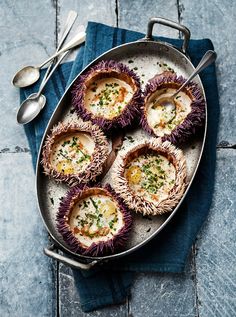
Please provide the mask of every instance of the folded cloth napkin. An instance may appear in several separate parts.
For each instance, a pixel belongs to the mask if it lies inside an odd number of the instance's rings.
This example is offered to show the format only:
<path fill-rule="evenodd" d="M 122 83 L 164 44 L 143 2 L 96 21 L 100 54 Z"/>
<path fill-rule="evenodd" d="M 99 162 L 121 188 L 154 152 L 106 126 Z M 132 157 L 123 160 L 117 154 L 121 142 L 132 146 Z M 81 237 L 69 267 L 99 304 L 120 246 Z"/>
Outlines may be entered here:
<path fill-rule="evenodd" d="M 160 234 L 145 246 L 134 253 L 111 263 L 95 269 L 88 273 L 78 270 L 74 270 L 75 284 L 79 291 L 82 309 L 87 312 L 109 304 L 121 303 L 129 293 L 133 278 L 134 272 L 180 272 L 184 270 L 187 257 L 198 232 L 208 213 L 212 198 L 214 183 L 214 177 L 216 157 L 216 141 L 219 113 L 219 106 L 215 70 L 216 66 L 212 65 L 201 73 L 201 78 L 206 92 L 208 116 L 208 129 L 205 148 L 199 169 L 187 196 L 178 212 L 168 225 L 162 230 Z M 140 33 L 111 27 L 93 22 L 88 22 L 86 42 L 80 49 L 75 61 L 61 65 L 48 83 L 44 92 L 47 99 L 47 104 L 45 108 L 37 119 L 25 126 L 25 130 L 31 150 L 34 168 L 35 167 L 38 150 L 45 127 L 55 107 L 66 88 L 83 68 L 96 57 L 106 51 L 120 44 L 137 40 L 145 36 Z M 188 53 L 194 65 L 197 65 L 204 53 L 209 49 L 214 49 L 211 41 L 207 39 L 201 40 L 191 40 L 189 44 Z M 28 95 L 38 89 L 40 82 L 31 87 L 21 90 L 21 100 L 25 99 Z M 182 40 L 163 38 L 158 39 L 168 42 L 179 47 Z M 44 73 L 42 70 L 41 80 Z"/>

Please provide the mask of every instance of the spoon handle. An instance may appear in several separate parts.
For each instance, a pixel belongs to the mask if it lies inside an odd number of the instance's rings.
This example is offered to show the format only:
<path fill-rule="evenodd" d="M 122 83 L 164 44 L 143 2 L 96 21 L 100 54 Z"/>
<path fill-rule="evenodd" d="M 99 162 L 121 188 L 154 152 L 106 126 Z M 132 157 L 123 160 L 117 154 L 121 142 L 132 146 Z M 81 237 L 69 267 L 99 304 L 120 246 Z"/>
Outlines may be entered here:
<path fill-rule="evenodd" d="M 41 83 L 39 90 L 37 94 L 37 97 L 40 96 L 41 93 L 48 81 L 50 79 L 54 72 L 61 62 L 69 52 L 70 51 L 65 51 L 67 52 L 64 52 L 58 60 L 57 62 L 51 71 L 48 75 L 46 79 Z"/>
<path fill-rule="evenodd" d="M 81 44 L 85 41 L 86 34 L 83 30 L 82 32 L 79 32 L 75 37 L 71 39 L 71 41 L 60 50 L 50 57 L 39 66 L 39 68 L 40 68 L 56 57 L 60 55 L 60 54 L 69 50 Z"/>
<path fill-rule="evenodd" d="M 60 38 L 58 46 L 56 52 L 58 52 L 61 48 L 72 27 L 77 17 L 77 12 L 70 10 L 68 15 L 67 18 L 66 23 L 63 30 L 61 38 Z M 53 64 L 53 60 L 52 60 L 45 74 L 40 86 L 41 86 L 47 77 L 50 71 Z"/>
<path fill-rule="evenodd" d="M 208 50 L 204 55 L 193 73 L 191 75 L 184 83 L 176 92 L 172 97 L 173 98 L 175 98 L 180 91 L 198 74 L 204 69 L 216 60 L 217 56 L 216 52 L 211 50 Z"/>
<path fill-rule="evenodd" d="M 57 52 L 58 52 L 62 46 L 62 45 L 64 42 L 75 21 L 77 17 L 77 12 L 72 10 L 70 11 L 69 11 L 65 26 L 64 25 L 64 30 L 59 41 L 57 49 L 56 53 Z"/>

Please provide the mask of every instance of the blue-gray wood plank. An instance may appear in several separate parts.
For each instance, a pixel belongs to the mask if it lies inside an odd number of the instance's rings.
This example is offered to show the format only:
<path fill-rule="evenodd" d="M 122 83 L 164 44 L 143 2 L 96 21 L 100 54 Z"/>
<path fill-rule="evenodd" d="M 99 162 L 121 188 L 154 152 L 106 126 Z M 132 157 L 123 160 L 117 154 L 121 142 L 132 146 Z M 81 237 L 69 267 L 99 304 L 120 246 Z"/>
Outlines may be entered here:
<path fill-rule="evenodd" d="M 13 317 L 26 316 L 54 316 L 57 304 L 56 298 L 57 294 L 54 287 L 54 265 L 52 261 L 42 255 L 42 249 L 48 242 L 48 237 L 38 213 L 34 188 L 34 177 L 28 145 L 22 128 L 16 124 L 16 112 L 19 102 L 19 92 L 11 86 L 10 82 L 15 71 L 21 66 L 28 63 L 34 64 L 44 59 L 55 49 L 55 10 L 50 0 L 38 1 L 7 1 L 1 1 L 0 10 L 0 28 L 1 32 L 0 45 L 1 82 L 0 89 L 0 125 L 1 129 L 0 148 L 0 186 L 1 190 L 0 201 L 1 210 L 0 215 L 0 316 L 9 316 Z"/>
<path fill-rule="evenodd" d="M 1 209 L 0 218 L 1 233 L 0 238 L 0 316 L 9 316 L 13 317 L 26 316 L 53 316 L 56 308 L 56 293 L 54 290 L 54 268 L 52 260 L 42 256 L 42 249 L 48 242 L 48 238 L 37 209 L 35 196 L 34 183 L 34 174 L 31 168 L 31 158 L 29 153 L 20 153 L 0 153 L 0 160 L 1 167 L 0 174 L 0 187 L 1 189 L 0 202 Z"/>
<path fill-rule="evenodd" d="M 217 317 L 224 316 L 232 317 L 236 315 L 236 300 L 235 247 L 235 233 L 236 221 L 235 217 L 236 203 L 235 195 L 236 189 L 236 171 L 235 167 L 236 159 L 236 151 L 229 149 L 227 150 L 219 150 L 217 157 L 217 169 L 215 185 L 215 194 L 212 206 L 207 220 L 200 234 L 196 243 L 196 277 L 198 309 L 199 316 Z"/>
<path fill-rule="evenodd" d="M 219 56 L 217 66 L 221 110 L 221 120 L 219 134 L 219 139 L 235 143 L 235 112 L 235 93 L 233 89 L 236 77 L 234 58 L 236 51 L 235 41 L 231 43 L 235 33 L 236 3 L 232 0 L 208 2 L 201 0 L 197 1 L 185 0 L 155 1 L 108 0 L 104 1 L 44 0 L 33 2 L 28 0 L 14 1 L 5 0 L 1 4 L 0 11 L 1 23 L 0 55 L 2 82 L 0 89 L 1 100 L 0 115 L 1 133 L 0 146 L 1 182 L 0 245 L 0 316 L 118 316 L 166 316 L 170 317 L 189 316 L 209 317 L 218 316 L 236 316 L 235 297 L 235 270 L 233 264 L 235 260 L 235 221 L 234 217 L 235 203 L 235 173 L 236 151 L 220 149 L 217 156 L 217 168 L 214 200 L 208 219 L 203 228 L 194 247 L 184 274 L 140 274 L 134 284 L 131 297 L 122 305 L 102 309 L 85 315 L 80 308 L 78 295 L 70 269 L 61 264 L 57 266 L 42 254 L 42 248 L 49 243 L 47 235 L 37 211 L 34 189 L 34 176 L 31 165 L 27 142 L 22 128 L 15 124 L 15 113 L 18 106 L 18 92 L 9 86 L 12 74 L 23 64 L 38 63 L 53 52 L 67 13 L 71 9 L 78 11 L 78 24 L 93 20 L 145 32 L 148 18 L 152 16 L 162 16 L 181 22 L 190 28 L 194 38 L 208 37 L 212 39 Z M 168 36 L 177 37 L 178 33 L 174 30 L 156 27 L 154 33 Z"/>
<path fill-rule="evenodd" d="M 235 266 L 231 263 L 235 263 L 235 228 L 236 223 L 234 214 L 235 210 L 235 172 L 236 154 L 234 150 L 220 150 L 217 157 L 217 168 L 214 199 L 208 218 L 196 244 L 195 260 L 196 264 L 196 291 L 198 315 L 211 317 L 220 316 L 236 316 L 236 300 L 235 302 L 236 291 Z M 236 91 L 230 87 L 235 87 L 236 73 L 236 67 L 234 58 L 236 51 L 236 43 L 232 40 L 236 31 L 236 1 L 201 1 L 179 0 L 179 13 L 180 21 L 191 29 L 193 38 L 208 37 L 213 41 L 215 49 L 218 55 L 217 64 L 217 75 L 221 110 L 219 131 L 218 136 L 219 141 L 227 140 L 230 143 L 236 143 L 236 135 L 235 131 L 236 117 L 235 109 Z"/>
<path fill-rule="evenodd" d="M 203 1 L 179 0 L 180 14 L 180 20 L 190 28 L 193 38 L 209 37 L 212 40 L 216 51 L 218 55 L 217 62 L 217 74 L 221 112 L 221 117 L 218 137 L 219 141 L 226 140 L 231 143 L 235 143 L 236 137 L 236 117 L 235 113 L 236 101 L 236 90 L 231 88 L 235 86 L 236 76 L 236 65 L 235 61 L 236 41 L 234 40 L 236 31 L 236 1 L 230 0 L 218 1 L 220 0 L 210 1 Z"/>

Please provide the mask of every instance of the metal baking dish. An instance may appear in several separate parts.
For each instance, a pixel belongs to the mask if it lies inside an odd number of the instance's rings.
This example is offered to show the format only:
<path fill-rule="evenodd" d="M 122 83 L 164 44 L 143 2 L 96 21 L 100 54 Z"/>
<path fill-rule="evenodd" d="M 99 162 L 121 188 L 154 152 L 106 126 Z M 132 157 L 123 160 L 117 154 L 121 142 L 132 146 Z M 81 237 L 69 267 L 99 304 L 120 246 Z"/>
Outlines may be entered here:
<path fill-rule="evenodd" d="M 187 193 L 196 173 L 203 151 L 205 140 L 207 124 L 207 112 L 206 114 L 205 131 L 200 137 L 181 147 L 185 155 L 187 163 L 187 176 L 188 186 L 181 200 L 172 213 L 161 216 L 155 216 L 146 218 L 139 214 L 134 214 L 134 223 L 132 232 L 126 248 L 122 252 L 108 256 L 96 257 L 83 256 L 75 253 L 69 249 L 56 229 L 55 218 L 60 201 L 60 197 L 64 196 L 68 188 L 66 184 L 58 184 L 53 180 L 44 175 L 40 162 L 42 147 L 46 136 L 54 125 L 59 121 L 66 121 L 76 115 L 71 113 L 70 92 L 73 82 L 66 91 L 59 102 L 49 122 L 44 135 L 38 157 L 36 181 L 38 204 L 43 221 L 52 239 L 53 243 L 50 247 L 44 249 L 45 254 L 59 261 L 76 268 L 89 269 L 94 265 L 106 261 L 116 259 L 129 254 L 140 248 L 158 234 L 168 223 L 177 211 Z M 158 66 L 164 64 L 173 69 L 179 75 L 187 77 L 193 72 L 194 67 L 186 53 L 190 36 L 190 31 L 184 26 L 169 20 L 162 18 L 151 18 L 148 24 L 147 33 L 143 39 L 116 47 L 106 52 L 97 58 L 84 69 L 77 77 L 83 73 L 91 66 L 102 60 L 108 60 L 113 59 L 134 67 L 145 85 L 148 79 L 152 78 L 156 74 L 163 71 L 165 66 Z M 171 27 L 176 29 L 183 33 L 183 43 L 181 48 L 177 48 L 167 43 L 153 40 L 152 33 L 153 27 L 155 23 Z M 138 143 L 149 136 L 143 130 L 138 129 L 127 133 Z M 204 89 L 199 76 L 194 79 L 201 89 L 202 93 L 205 99 Z M 123 148 L 130 146 L 130 137 L 123 142 Z M 110 181 L 110 171 L 105 177 L 104 182 Z M 58 249 L 64 252 L 57 252 Z"/>

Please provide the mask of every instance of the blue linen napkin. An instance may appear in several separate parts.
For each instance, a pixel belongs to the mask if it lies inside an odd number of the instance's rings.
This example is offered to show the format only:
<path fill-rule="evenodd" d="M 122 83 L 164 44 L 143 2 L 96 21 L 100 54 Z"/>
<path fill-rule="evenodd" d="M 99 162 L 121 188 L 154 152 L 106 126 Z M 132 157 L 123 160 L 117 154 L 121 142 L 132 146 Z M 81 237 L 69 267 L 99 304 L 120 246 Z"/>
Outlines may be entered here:
<path fill-rule="evenodd" d="M 79 270 L 74 271 L 75 283 L 79 291 L 82 309 L 86 312 L 111 304 L 116 304 L 124 301 L 129 293 L 135 272 L 183 272 L 189 252 L 199 230 L 207 216 L 213 195 L 216 154 L 216 142 L 219 114 L 219 105 L 215 70 L 216 66 L 212 65 L 201 73 L 201 78 L 205 89 L 208 109 L 208 129 L 205 148 L 199 169 L 190 190 L 177 214 L 158 236 L 141 249 L 130 255 L 99 268 L 93 269 L 89 274 Z M 47 104 L 45 108 L 37 119 L 25 126 L 25 130 L 31 150 L 33 163 L 35 168 L 40 142 L 47 123 L 65 89 L 82 69 L 96 57 L 111 48 L 124 43 L 137 40 L 145 36 L 140 33 L 111 27 L 89 21 L 87 28 L 87 34 L 86 43 L 80 49 L 74 62 L 66 63 L 60 66 L 48 83 L 44 92 L 47 99 Z M 213 49 L 212 42 L 208 39 L 201 40 L 191 40 L 188 49 L 188 53 L 194 65 L 197 65 L 204 53 L 209 49 Z M 38 89 L 40 82 L 33 86 L 20 91 L 21 101 Z M 181 46 L 181 40 L 164 38 L 158 38 L 177 46 Z M 45 72 L 42 70 L 41 79 Z"/>

